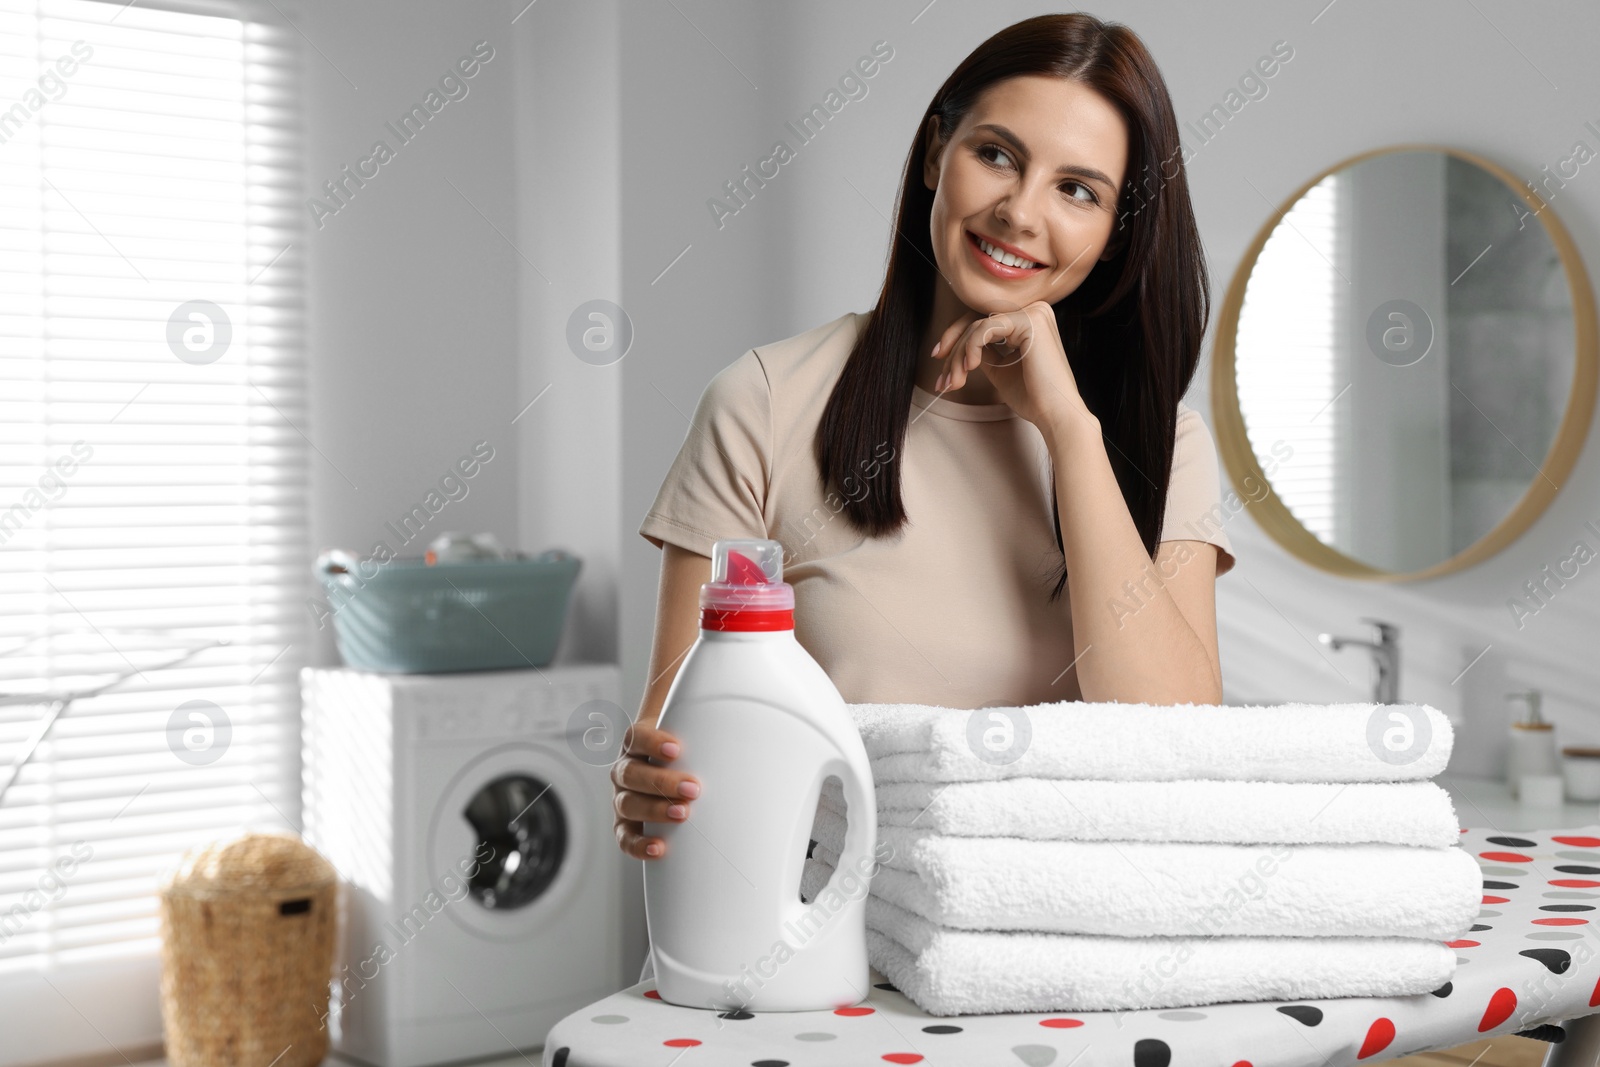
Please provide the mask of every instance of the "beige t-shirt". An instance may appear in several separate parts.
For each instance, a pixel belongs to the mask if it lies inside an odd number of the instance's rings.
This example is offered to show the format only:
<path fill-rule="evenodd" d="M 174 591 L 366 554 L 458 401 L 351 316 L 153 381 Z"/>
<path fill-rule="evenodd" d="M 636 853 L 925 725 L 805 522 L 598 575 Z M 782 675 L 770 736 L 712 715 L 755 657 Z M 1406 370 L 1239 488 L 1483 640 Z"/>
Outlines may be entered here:
<path fill-rule="evenodd" d="M 1047 600 L 1061 558 L 1052 526 L 1049 457 L 1042 433 L 1005 404 L 966 405 L 916 388 L 906 439 L 897 456 L 907 525 L 896 535 L 873 539 L 851 527 L 838 491 L 822 492 L 812 445 L 822 411 L 868 313 L 857 311 L 783 341 L 750 350 L 714 376 L 699 400 L 689 432 L 638 532 L 658 548 L 666 540 L 708 557 L 718 538 L 771 538 L 784 545 L 785 579 L 795 588 L 795 638 L 825 670 L 847 702 L 911 702 L 958 708 L 1024 705 L 1080 698 L 1075 670 L 1069 595 Z M 1220 480 L 1214 443 L 1198 413 L 1181 403 L 1162 539 L 1205 540 L 1218 546 L 1218 575 L 1235 565 L 1230 545 L 1220 525 Z"/>

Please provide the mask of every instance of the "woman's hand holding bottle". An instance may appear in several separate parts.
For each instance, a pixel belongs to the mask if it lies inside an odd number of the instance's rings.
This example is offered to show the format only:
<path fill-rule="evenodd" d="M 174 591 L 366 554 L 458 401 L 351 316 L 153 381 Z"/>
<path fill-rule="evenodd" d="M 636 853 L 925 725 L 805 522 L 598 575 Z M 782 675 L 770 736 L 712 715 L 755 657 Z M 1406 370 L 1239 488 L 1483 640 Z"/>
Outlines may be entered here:
<path fill-rule="evenodd" d="M 701 787 L 696 776 L 661 766 L 680 755 L 681 745 L 673 735 L 644 721 L 637 721 L 629 728 L 624 737 L 624 754 L 613 764 L 611 775 L 614 787 L 615 834 L 620 848 L 631 857 L 643 860 L 655 859 L 665 854 L 665 843 L 660 837 L 644 836 L 643 822 L 682 822 L 688 818 L 690 801 L 699 796 Z"/>

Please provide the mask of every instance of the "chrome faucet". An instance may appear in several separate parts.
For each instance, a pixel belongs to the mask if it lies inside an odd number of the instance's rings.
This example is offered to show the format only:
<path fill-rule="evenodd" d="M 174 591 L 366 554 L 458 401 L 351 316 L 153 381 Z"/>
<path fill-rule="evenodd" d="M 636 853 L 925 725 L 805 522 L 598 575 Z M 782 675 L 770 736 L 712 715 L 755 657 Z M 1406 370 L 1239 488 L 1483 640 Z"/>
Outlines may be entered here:
<path fill-rule="evenodd" d="M 1399 669 L 1398 626 L 1368 617 L 1362 617 L 1362 621 L 1370 623 L 1374 629 L 1373 640 L 1338 636 L 1327 633 L 1319 633 L 1319 641 L 1336 651 L 1348 645 L 1365 647 L 1371 650 L 1374 667 L 1374 680 L 1373 701 L 1379 704 L 1394 704 L 1399 702 Z"/>

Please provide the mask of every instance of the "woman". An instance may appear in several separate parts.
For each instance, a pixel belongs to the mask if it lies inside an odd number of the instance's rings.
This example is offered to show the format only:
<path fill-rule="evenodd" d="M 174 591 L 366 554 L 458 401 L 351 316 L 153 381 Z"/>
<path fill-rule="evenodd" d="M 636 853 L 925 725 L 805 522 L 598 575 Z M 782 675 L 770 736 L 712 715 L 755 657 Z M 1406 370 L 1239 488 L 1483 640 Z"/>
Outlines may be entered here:
<path fill-rule="evenodd" d="M 795 634 L 849 702 L 912 702 L 962 708 L 1069 700 L 1216 704 L 1221 698 L 1214 606 L 1214 579 L 1234 565 L 1220 519 L 1217 455 L 1203 421 L 1180 400 L 1195 372 L 1209 308 L 1205 266 L 1186 186 L 1174 113 L 1163 80 L 1140 40 L 1127 28 L 1077 13 L 1029 18 L 989 38 L 954 71 L 930 104 L 906 165 L 891 257 L 877 306 L 747 353 L 715 376 L 701 397 L 692 428 L 639 532 L 664 551 L 649 685 L 624 756 L 613 768 L 617 840 L 627 854 L 644 860 L 665 854 L 664 841 L 643 835 L 642 821 L 683 821 L 702 783 L 668 766 L 680 748 L 655 722 L 678 661 L 698 634 L 697 596 L 715 539 L 770 536 L 785 545 L 785 579 L 796 587 Z"/>

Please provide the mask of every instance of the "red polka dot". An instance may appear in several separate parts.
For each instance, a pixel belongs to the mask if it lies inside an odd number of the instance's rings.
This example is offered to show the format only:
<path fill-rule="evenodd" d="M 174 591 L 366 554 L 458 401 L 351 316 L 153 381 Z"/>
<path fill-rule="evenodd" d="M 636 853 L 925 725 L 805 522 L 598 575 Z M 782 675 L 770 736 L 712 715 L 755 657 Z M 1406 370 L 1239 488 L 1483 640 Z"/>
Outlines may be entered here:
<path fill-rule="evenodd" d="M 1532 920 L 1535 925 L 1556 926 L 1565 926 L 1587 924 L 1589 919 L 1570 917 L 1552 917 Z"/>
<path fill-rule="evenodd" d="M 1468 832 L 1468 828 L 1460 828 L 1459 832 L 1464 833 Z"/>
<path fill-rule="evenodd" d="M 1553 842 L 1580 847 L 1600 847 L 1600 838 L 1591 836 L 1571 835 L 1552 836 Z"/>
<path fill-rule="evenodd" d="M 1047 1018 L 1039 1021 L 1041 1026 L 1053 1028 L 1073 1028 L 1084 1025 L 1081 1020 L 1066 1018 Z"/>
<path fill-rule="evenodd" d="M 1384 1049 L 1391 1043 L 1395 1035 L 1395 1027 L 1392 1021 L 1385 1017 L 1378 1017 L 1370 1026 L 1358 1055 L 1358 1059 L 1363 1059 Z"/>
<path fill-rule="evenodd" d="M 1516 994 L 1508 988 L 1500 987 L 1491 997 L 1477 1028 L 1479 1032 L 1490 1030 L 1504 1022 L 1511 1016 L 1517 1005 Z"/>
<path fill-rule="evenodd" d="M 874 1008 L 857 1006 L 858 1007 L 842 1007 L 834 1010 L 834 1014 L 842 1016 L 861 1016 L 873 1014 Z"/>
<path fill-rule="evenodd" d="M 1596 984 L 1590 995 L 1589 1002 L 1589 1006 L 1595 1006 L 1600 1005 L 1600 980 L 1597 980 Z"/>
<path fill-rule="evenodd" d="M 923 1056 L 915 1053 L 891 1053 L 882 1055 L 882 1059 L 897 1064 L 912 1064 L 917 1063 L 923 1060 Z"/>
<path fill-rule="evenodd" d="M 679 1047 L 684 1048 L 697 1046 L 701 1044 L 700 1040 L 688 1038 L 676 1038 L 664 1041 L 663 1044 L 669 1047 Z"/>
<path fill-rule="evenodd" d="M 657 990 L 649 990 L 644 993 L 645 998 L 646 997 L 659 1000 L 662 998 Z"/>
<path fill-rule="evenodd" d="M 1251 1061 L 1245 1060 L 1241 1060 L 1236 1062 L 1230 1067 L 1253 1067 Z"/>
<path fill-rule="evenodd" d="M 1484 904 L 1497 904 L 1510 902 L 1508 898 L 1498 896 L 1484 895 L 1481 901 Z"/>
<path fill-rule="evenodd" d="M 1583 888 L 1600 886 L 1600 880 L 1584 879 L 1558 879 L 1548 880 L 1550 885 L 1565 887 Z"/>
<path fill-rule="evenodd" d="M 1484 852 L 1479 854 L 1481 858 L 1493 861 L 1501 862 L 1524 863 L 1532 862 L 1533 857 L 1514 852 Z"/>
<path fill-rule="evenodd" d="M 1453 949 L 1460 948 L 1478 947 L 1480 942 L 1468 939 L 1460 939 L 1452 941 L 1445 942 L 1445 946 Z"/>

